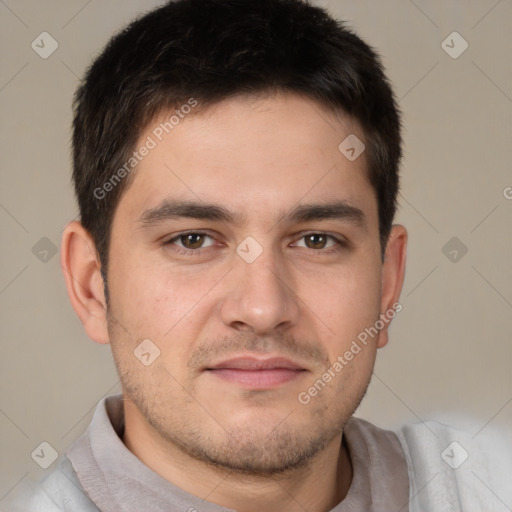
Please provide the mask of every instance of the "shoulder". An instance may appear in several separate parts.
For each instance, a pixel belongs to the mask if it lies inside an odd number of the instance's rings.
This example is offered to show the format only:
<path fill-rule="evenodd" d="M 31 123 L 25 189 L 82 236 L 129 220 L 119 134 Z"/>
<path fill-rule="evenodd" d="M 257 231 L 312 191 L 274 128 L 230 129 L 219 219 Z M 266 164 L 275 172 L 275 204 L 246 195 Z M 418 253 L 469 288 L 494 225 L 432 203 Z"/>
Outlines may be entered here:
<path fill-rule="evenodd" d="M 82 512 L 99 512 L 99 510 L 85 493 L 68 458 L 64 457 L 50 474 L 38 481 L 24 481 L 9 503 L 9 512 L 74 512 L 78 510 Z"/>
<path fill-rule="evenodd" d="M 488 426 L 473 433 L 433 421 L 404 424 L 395 430 L 407 460 L 411 490 L 411 510 L 424 510 L 453 512 L 459 510 L 478 510 L 509 511 L 512 504 L 512 436 L 510 431 Z"/>

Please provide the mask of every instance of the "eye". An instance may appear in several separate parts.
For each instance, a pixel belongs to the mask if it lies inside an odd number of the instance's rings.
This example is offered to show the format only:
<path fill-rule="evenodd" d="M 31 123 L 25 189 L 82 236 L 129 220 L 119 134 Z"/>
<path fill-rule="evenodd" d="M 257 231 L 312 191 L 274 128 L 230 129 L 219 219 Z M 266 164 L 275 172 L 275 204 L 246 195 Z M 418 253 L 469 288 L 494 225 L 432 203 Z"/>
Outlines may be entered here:
<path fill-rule="evenodd" d="M 328 234 L 324 233 L 318 233 L 308 233 L 301 236 L 300 240 L 304 240 L 306 248 L 320 251 L 321 250 L 326 253 L 334 252 L 340 250 L 346 246 L 346 242 L 338 238 Z M 330 240 L 331 244 L 329 246 L 328 244 Z M 297 242 L 294 244 L 297 245 Z"/>
<path fill-rule="evenodd" d="M 185 232 L 177 235 L 164 243 L 164 245 L 171 245 L 175 246 L 176 250 L 182 253 L 189 254 L 193 252 L 198 252 L 198 250 L 213 245 L 213 242 L 206 246 L 204 245 L 205 239 L 209 239 L 213 241 L 213 238 L 205 233 L 199 232 Z"/>
<path fill-rule="evenodd" d="M 173 250 L 180 254 L 189 255 L 198 255 L 202 253 L 202 250 L 215 245 L 215 239 L 206 233 L 193 231 L 181 233 L 163 243 L 164 246 L 171 246 Z M 345 241 L 329 234 L 318 232 L 303 234 L 293 246 L 303 247 L 310 250 L 324 254 L 328 254 L 340 251 L 348 245 Z M 210 240 L 209 244 L 205 245 L 205 241 Z M 299 244 L 300 241 L 304 241 L 304 245 Z"/>

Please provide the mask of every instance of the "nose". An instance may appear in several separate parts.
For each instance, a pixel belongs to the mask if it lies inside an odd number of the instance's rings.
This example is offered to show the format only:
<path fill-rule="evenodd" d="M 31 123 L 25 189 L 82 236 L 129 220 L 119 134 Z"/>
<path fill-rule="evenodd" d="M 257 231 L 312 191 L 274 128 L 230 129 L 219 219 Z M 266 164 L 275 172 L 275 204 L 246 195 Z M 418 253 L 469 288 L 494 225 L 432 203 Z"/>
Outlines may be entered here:
<path fill-rule="evenodd" d="M 251 263 L 245 261 L 236 254 L 234 271 L 229 273 L 229 282 L 221 308 L 221 316 L 224 324 L 241 331 L 248 330 L 260 335 L 272 333 L 275 329 L 284 329 L 295 325 L 300 313 L 299 300 L 294 289 L 293 279 L 285 270 L 285 265 L 271 249 L 265 249 L 259 257 Z"/>

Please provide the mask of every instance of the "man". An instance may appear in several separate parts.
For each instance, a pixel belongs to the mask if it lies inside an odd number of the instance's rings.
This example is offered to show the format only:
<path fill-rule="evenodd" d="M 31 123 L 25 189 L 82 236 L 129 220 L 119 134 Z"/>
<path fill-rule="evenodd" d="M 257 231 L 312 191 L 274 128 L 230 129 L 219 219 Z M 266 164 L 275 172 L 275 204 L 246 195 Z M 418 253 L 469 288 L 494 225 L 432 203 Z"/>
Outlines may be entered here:
<path fill-rule="evenodd" d="M 36 488 L 25 509 L 51 511 L 278 511 L 296 512 L 506 510 L 511 503 L 509 458 L 496 456 L 492 472 L 486 460 L 486 451 L 469 436 L 435 423 L 408 425 L 394 433 L 352 417 L 369 385 L 377 350 L 387 344 L 389 323 L 401 309 L 399 298 L 405 271 L 407 232 L 394 222 L 401 151 L 400 114 L 378 57 L 363 41 L 323 11 L 299 0 L 177 0 L 145 15 L 115 37 L 92 65 L 75 97 L 73 177 L 82 221 L 69 223 L 62 238 L 62 265 L 70 300 L 89 337 L 97 343 L 110 343 L 124 393 L 102 400 L 86 433 L 72 445 L 56 470 Z M 451 459 L 469 457 L 464 465 L 446 463 L 441 454 L 446 448 Z M 486 484 L 473 488 L 472 472 Z"/>

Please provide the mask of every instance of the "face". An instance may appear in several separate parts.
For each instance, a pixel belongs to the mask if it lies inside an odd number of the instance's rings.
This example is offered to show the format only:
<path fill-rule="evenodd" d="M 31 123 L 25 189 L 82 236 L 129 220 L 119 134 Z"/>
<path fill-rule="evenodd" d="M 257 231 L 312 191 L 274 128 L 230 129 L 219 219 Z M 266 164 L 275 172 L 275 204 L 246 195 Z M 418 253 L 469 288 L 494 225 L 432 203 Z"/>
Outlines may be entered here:
<path fill-rule="evenodd" d="M 109 271 L 110 309 L 109 336 L 125 395 L 156 438 L 190 456 L 226 468 L 256 474 L 268 474 L 303 465 L 337 436 L 363 397 L 373 368 L 379 336 L 370 337 L 357 353 L 352 342 L 380 318 L 382 269 L 376 197 L 366 175 L 364 153 L 352 162 L 337 148 L 350 133 L 364 141 L 360 128 L 348 118 L 339 120 L 315 103 L 290 94 L 265 99 L 241 98 L 227 100 L 206 111 L 189 115 L 159 141 L 154 132 L 159 120 L 141 135 L 139 147 L 150 137 L 157 143 L 141 161 L 129 187 L 123 194 L 113 219 Z"/>

